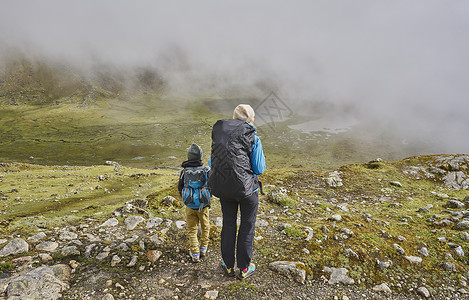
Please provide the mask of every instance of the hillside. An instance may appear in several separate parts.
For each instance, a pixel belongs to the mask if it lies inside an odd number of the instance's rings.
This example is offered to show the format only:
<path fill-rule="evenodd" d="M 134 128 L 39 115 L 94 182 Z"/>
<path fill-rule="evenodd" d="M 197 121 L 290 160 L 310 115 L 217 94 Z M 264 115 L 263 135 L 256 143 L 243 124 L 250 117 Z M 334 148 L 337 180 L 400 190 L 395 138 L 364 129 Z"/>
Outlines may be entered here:
<path fill-rule="evenodd" d="M 426 144 L 418 141 L 406 143 L 392 130 L 382 132 L 370 124 L 361 123 L 337 133 L 324 129 L 308 132 L 294 128 L 318 119 L 318 115 L 294 113 L 274 124 L 262 124 L 256 128 L 263 144 L 268 168 L 261 177 L 266 193 L 260 199 L 254 250 L 257 273 L 244 281 L 224 277 L 219 267 L 221 218 L 220 203 L 214 198 L 210 217 L 211 227 L 209 256 L 197 265 L 189 261 L 183 209 L 178 197 L 176 185 L 181 163 L 186 157 L 186 149 L 194 141 L 203 147 L 205 162 L 210 151 L 211 126 L 217 119 L 229 117 L 234 106 L 241 101 L 259 106 L 259 98 L 222 98 L 212 95 L 181 96 L 166 91 L 163 78 L 151 70 L 137 69 L 119 78 L 117 70 L 97 69 L 109 76 L 89 75 L 61 65 L 26 59 L 2 66 L 0 107 L 0 299 L 48 298 L 53 299 L 335 299 L 462 299 L 468 297 L 469 263 L 469 154 L 422 155 L 430 151 Z"/>

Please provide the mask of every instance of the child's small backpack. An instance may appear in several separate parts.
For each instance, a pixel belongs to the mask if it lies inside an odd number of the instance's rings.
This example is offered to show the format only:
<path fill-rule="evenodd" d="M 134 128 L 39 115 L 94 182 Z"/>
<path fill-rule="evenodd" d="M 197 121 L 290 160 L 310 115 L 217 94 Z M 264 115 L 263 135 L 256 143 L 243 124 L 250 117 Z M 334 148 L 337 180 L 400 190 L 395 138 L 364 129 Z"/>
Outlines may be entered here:
<path fill-rule="evenodd" d="M 211 195 L 208 188 L 207 183 L 207 174 L 210 168 L 202 166 L 197 167 L 188 167 L 183 170 L 184 182 L 184 186 L 181 193 L 184 204 L 190 208 L 194 209 L 198 209 L 200 212 L 206 206 L 210 205 L 210 201 Z"/>

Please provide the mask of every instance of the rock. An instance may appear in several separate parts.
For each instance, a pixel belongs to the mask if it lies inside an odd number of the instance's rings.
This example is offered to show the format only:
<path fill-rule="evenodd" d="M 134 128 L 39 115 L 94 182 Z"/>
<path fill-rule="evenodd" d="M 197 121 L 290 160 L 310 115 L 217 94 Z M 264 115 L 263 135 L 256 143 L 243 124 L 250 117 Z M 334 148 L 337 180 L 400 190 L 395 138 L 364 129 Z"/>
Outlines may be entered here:
<path fill-rule="evenodd" d="M 335 188 L 343 186 L 343 184 L 342 180 L 339 175 L 342 173 L 339 171 L 334 171 L 329 174 L 328 177 L 324 178 L 325 182 L 327 183 L 329 187 Z"/>
<path fill-rule="evenodd" d="M 69 265 L 72 269 L 76 269 L 80 264 L 76 261 L 75 260 L 71 260 L 69 264 Z"/>
<path fill-rule="evenodd" d="M 405 256 L 406 259 L 410 262 L 414 264 L 420 264 L 422 262 L 422 258 L 421 257 L 413 256 Z"/>
<path fill-rule="evenodd" d="M 465 232 L 461 232 L 460 236 L 462 240 L 467 241 L 469 241 L 469 233 Z"/>
<path fill-rule="evenodd" d="M 101 300 L 113 300 L 115 299 L 113 295 L 109 293 L 106 293 L 103 297 L 103 299 Z"/>
<path fill-rule="evenodd" d="M 48 242 L 45 242 L 41 243 L 36 246 L 36 250 L 41 251 L 45 251 L 50 252 L 54 251 L 58 248 L 59 244 L 56 242 L 46 241 Z"/>
<path fill-rule="evenodd" d="M 454 248 L 454 250 L 457 256 L 463 257 L 465 254 L 461 246 L 457 246 L 459 247 Z"/>
<path fill-rule="evenodd" d="M 52 257 L 50 254 L 44 253 L 39 253 L 38 256 L 44 264 L 45 263 L 54 259 Z"/>
<path fill-rule="evenodd" d="M 397 187 L 403 187 L 403 185 L 398 181 L 392 181 L 391 180 L 390 185 Z"/>
<path fill-rule="evenodd" d="M 288 191 L 284 188 L 280 188 L 280 189 L 270 191 L 267 195 L 267 200 L 272 203 L 277 204 L 279 204 L 288 197 L 287 194 Z"/>
<path fill-rule="evenodd" d="M 404 236 L 399 235 L 398 234 L 397 239 L 402 242 L 408 241 L 407 240 Z"/>
<path fill-rule="evenodd" d="M 175 197 L 170 196 L 166 196 L 161 200 L 161 204 L 165 206 L 169 206 L 168 207 L 176 205 L 177 207 L 178 202 Z"/>
<path fill-rule="evenodd" d="M 161 257 L 162 253 L 161 251 L 157 250 L 151 250 L 147 252 L 147 257 L 149 261 L 153 263 L 155 262 Z"/>
<path fill-rule="evenodd" d="M 355 281 L 351 278 L 345 275 L 348 273 L 348 270 L 344 268 L 334 268 L 324 267 L 323 271 L 330 273 L 331 273 L 330 278 L 328 282 L 328 284 L 338 284 L 351 285 L 355 283 Z"/>
<path fill-rule="evenodd" d="M 180 229 L 180 230 L 184 229 L 185 225 L 186 227 L 186 222 L 184 221 L 179 220 L 175 222 L 176 228 Z"/>
<path fill-rule="evenodd" d="M 65 231 L 61 233 L 59 237 L 60 240 L 72 240 L 77 239 L 78 235 L 75 233 L 67 231 Z"/>
<path fill-rule="evenodd" d="M 132 256 L 131 260 L 127 265 L 127 267 L 132 267 L 136 265 L 138 257 L 139 256 L 135 255 L 133 256 Z"/>
<path fill-rule="evenodd" d="M 392 261 L 388 261 L 384 262 L 385 261 L 379 261 L 381 260 L 377 259 L 377 263 L 378 267 L 382 270 L 386 269 L 393 265 Z"/>
<path fill-rule="evenodd" d="M 217 290 L 213 290 L 211 291 L 207 291 L 204 296 L 207 299 L 217 299 L 218 295 L 219 292 Z"/>
<path fill-rule="evenodd" d="M 28 241 L 30 241 L 34 243 L 35 242 L 37 242 L 42 239 L 46 237 L 46 234 L 43 232 L 41 232 L 37 234 L 28 238 Z"/>
<path fill-rule="evenodd" d="M 460 171 L 456 172 L 449 172 L 442 178 L 444 182 L 445 185 L 455 190 L 461 190 L 468 189 L 469 187 L 469 179 L 464 172 Z"/>
<path fill-rule="evenodd" d="M 457 223 L 454 227 L 454 229 L 462 231 L 463 230 L 469 230 L 469 220 L 463 219 L 463 220 Z"/>
<path fill-rule="evenodd" d="M 344 250 L 345 255 L 348 257 L 352 256 L 353 258 L 358 259 L 359 259 L 359 258 L 358 254 L 351 249 L 349 248 L 348 248 Z"/>
<path fill-rule="evenodd" d="M 424 207 L 420 207 L 417 212 L 422 213 L 430 213 L 430 210 L 428 208 Z"/>
<path fill-rule="evenodd" d="M 100 253 L 96 256 L 96 258 L 98 261 L 102 261 L 103 260 L 109 256 L 109 252 L 105 251 L 104 251 Z"/>
<path fill-rule="evenodd" d="M 64 247 L 61 251 L 61 255 L 65 257 L 69 256 L 80 255 L 80 253 L 76 246 L 66 246 L 68 247 Z"/>
<path fill-rule="evenodd" d="M 338 214 L 336 214 L 332 215 L 329 219 L 329 220 L 334 221 L 340 222 L 342 220 L 342 216 Z"/>
<path fill-rule="evenodd" d="M 32 299 L 45 299 L 54 300 L 62 297 L 61 293 L 69 288 L 67 281 L 70 281 L 71 271 L 70 267 L 64 264 L 60 264 L 51 267 L 47 266 L 41 266 L 23 275 L 10 279 L 6 288 L 5 293 L 9 300 Z"/>
<path fill-rule="evenodd" d="M 117 265 L 121 260 L 121 259 L 118 255 L 114 255 L 111 260 L 110 266 L 113 267 Z"/>
<path fill-rule="evenodd" d="M 314 234 L 313 229 L 309 227 L 305 227 L 305 231 L 308 233 L 306 238 L 305 239 L 306 241 L 310 241 L 313 238 Z"/>
<path fill-rule="evenodd" d="M 29 250 L 29 244 L 24 240 L 20 238 L 14 238 L 6 245 L 0 251 L 0 257 L 4 257 L 6 256 L 19 254 L 30 251 Z"/>
<path fill-rule="evenodd" d="M 465 204 L 455 199 L 451 199 L 447 201 L 446 206 L 447 208 L 451 208 L 455 209 L 464 208 L 465 206 Z"/>
<path fill-rule="evenodd" d="M 393 244 L 393 246 L 400 254 L 404 255 L 405 253 L 404 249 L 399 245 L 397 244 Z"/>
<path fill-rule="evenodd" d="M 418 251 L 418 253 L 425 257 L 428 257 L 429 253 L 428 254 L 428 249 L 425 247 L 421 247 Z"/>
<path fill-rule="evenodd" d="M 386 283 L 382 283 L 382 284 L 374 286 L 373 289 L 376 292 L 382 292 L 388 294 L 392 293 L 391 289 L 390 289 Z"/>
<path fill-rule="evenodd" d="M 427 288 L 425 287 L 420 287 L 417 289 L 417 293 L 422 296 L 426 298 L 429 298 L 430 296 L 430 294 Z"/>
<path fill-rule="evenodd" d="M 136 228 L 138 224 L 145 220 L 142 216 L 131 215 L 124 220 L 124 224 L 125 224 L 127 230 L 132 230 Z"/>
<path fill-rule="evenodd" d="M 350 236 L 354 234 L 355 233 L 351 230 L 347 228 L 342 228 L 341 227 L 340 232 L 346 234 Z"/>
<path fill-rule="evenodd" d="M 159 226 L 163 221 L 163 219 L 158 217 L 154 217 L 156 218 L 152 218 L 147 221 L 146 226 L 147 229 L 151 229 L 151 228 Z"/>
<path fill-rule="evenodd" d="M 161 238 L 158 234 L 154 234 L 156 235 L 153 235 L 149 237 L 149 241 L 157 245 L 159 245 L 163 243 L 164 242 L 163 238 Z"/>
<path fill-rule="evenodd" d="M 260 219 L 259 218 L 256 220 L 255 227 L 268 227 L 269 225 L 269 224 L 266 220 Z"/>
<path fill-rule="evenodd" d="M 100 227 L 111 227 L 116 226 L 120 223 L 119 222 L 116 218 L 111 218 L 109 219 L 100 225 Z"/>
<path fill-rule="evenodd" d="M 306 279 L 306 270 L 307 268 L 305 264 L 301 262 L 289 261 L 276 261 L 269 264 L 269 269 L 270 269 L 276 272 L 289 278 L 294 280 L 299 283 L 304 284 Z"/>
<path fill-rule="evenodd" d="M 452 272 L 456 272 L 456 266 L 454 264 L 446 262 L 445 262 L 442 264 L 442 268 L 447 271 Z"/>

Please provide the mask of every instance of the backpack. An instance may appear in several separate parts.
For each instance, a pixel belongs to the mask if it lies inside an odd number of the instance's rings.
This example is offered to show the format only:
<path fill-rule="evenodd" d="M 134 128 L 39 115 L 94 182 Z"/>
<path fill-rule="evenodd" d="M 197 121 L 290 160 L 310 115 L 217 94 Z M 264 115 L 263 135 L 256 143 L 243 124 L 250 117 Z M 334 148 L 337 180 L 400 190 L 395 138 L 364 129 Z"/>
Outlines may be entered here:
<path fill-rule="evenodd" d="M 184 186 L 181 192 L 182 197 L 184 204 L 190 208 L 194 209 L 198 209 L 200 212 L 206 206 L 210 206 L 210 201 L 211 195 L 207 185 L 207 175 L 209 168 L 202 166 L 197 167 L 188 167 L 183 170 Z"/>

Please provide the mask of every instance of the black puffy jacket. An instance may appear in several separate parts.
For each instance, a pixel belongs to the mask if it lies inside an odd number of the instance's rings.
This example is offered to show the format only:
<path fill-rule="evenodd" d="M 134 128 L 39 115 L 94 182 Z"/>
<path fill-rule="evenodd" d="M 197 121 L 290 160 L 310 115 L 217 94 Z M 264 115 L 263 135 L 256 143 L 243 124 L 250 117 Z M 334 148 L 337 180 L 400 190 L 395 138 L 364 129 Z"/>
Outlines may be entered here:
<path fill-rule="evenodd" d="M 251 169 L 251 156 L 255 133 L 255 128 L 242 121 L 234 119 L 223 119 L 217 121 L 213 127 L 212 134 L 211 169 L 208 185 L 212 194 L 220 198 L 244 198 L 250 196 L 258 187 L 258 179 Z"/>

